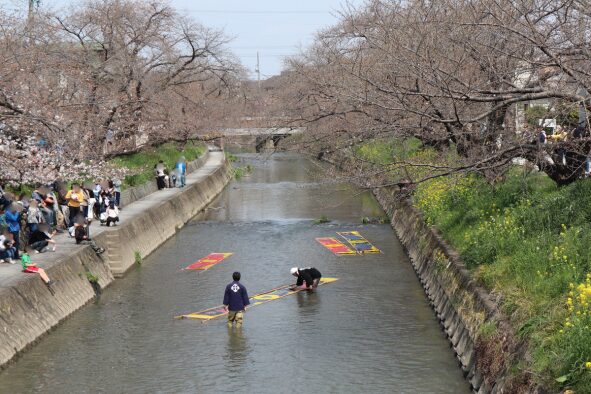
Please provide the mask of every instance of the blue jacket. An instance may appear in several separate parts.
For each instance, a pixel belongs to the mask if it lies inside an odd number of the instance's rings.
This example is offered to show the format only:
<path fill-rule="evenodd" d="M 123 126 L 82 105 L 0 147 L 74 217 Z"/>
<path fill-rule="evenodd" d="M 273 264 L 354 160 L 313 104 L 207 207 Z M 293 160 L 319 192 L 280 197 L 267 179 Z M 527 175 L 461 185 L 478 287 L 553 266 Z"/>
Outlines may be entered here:
<path fill-rule="evenodd" d="M 244 310 L 246 306 L 250 304 L 246 288 L 238 281 L 234 281 L 227 285 L 225 291 L 223 304 L 229 307 L 229 311 L 240 311 Z"/>
<path fill-rule="evenodd" d="M 20 213 L 18 212 L 12 212 L 9 210 L 5 212 L 5 219 L 8 226 L 8 230 L 13 233 L 16 232 L 20 231 Z"/>
<path fill-rule="evenodd" d="M 176 168 L 182 176 L 183 175 L 186 173 L 186 164 L 183 162 L 177 162 L 176 164 Z"/>

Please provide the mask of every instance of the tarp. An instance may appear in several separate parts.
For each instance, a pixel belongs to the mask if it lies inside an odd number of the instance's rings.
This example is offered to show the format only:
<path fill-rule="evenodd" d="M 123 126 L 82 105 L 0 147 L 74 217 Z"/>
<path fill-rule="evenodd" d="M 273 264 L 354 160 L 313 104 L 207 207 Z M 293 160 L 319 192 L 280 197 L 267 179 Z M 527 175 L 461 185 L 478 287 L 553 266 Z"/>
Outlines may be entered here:
<path fill-rule="evenodd" d="M 192 264 L 185 268 L 185 270 L 206 270 L 219 263 L 234 254 L 232 253 L 212 253 L 207 256 Z"/>
<path fill-rule="evenodd" d="M 337 234 L 342 237 L 352 246 L 354 250 L 361 254 L 368 253 L 381 253 L 381 251 L 374 246 L 357 231 L 353 231 L 349 232 L 338 232 Z"/>
<path fill-rule="evenodd" d="M 337 255 L 349 255 L 356 254 L 356 252 L 335 238 L 329 237 L 315 239 L 322 245 L 332 252 Z"/>
<path fill-rule="evenodd" d="M 294 290 L 290 290 L 290 285 L 286 285 L 252 296 L 249 299 L 251 303 L 247 308 L 248 309 L 258 305 L 286 297 L 287 296 L 295 294 L 306 289 L 302 288 L 298 288 Z M 176 316 L 175 319 L 188 319 L 211 320 L 226 315 L 227 313 L 223 305 L 184 315 Z M 339 278 L 321 278 L 319 285 L 335 282 Z"/>

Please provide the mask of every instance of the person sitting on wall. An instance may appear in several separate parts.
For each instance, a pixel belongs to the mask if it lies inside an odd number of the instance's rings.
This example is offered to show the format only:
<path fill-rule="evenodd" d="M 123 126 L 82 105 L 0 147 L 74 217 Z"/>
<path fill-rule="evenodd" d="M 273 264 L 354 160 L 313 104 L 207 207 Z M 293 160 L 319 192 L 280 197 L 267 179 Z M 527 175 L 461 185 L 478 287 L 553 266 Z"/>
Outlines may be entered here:
<path fill-rule="evenodd" d="M 41 278 L 47 286 L 53 296 L 55 293 L 52 287 L 54 283 L 48 276 L 45 270 L 39 267 L 35 263 L 31 263 L 30 254 L 34 251 L 29 245 L 22 254 L 21 259 L 21 264 L 23 268 L 23 272 L 28 273 L 37 273 Z"/>

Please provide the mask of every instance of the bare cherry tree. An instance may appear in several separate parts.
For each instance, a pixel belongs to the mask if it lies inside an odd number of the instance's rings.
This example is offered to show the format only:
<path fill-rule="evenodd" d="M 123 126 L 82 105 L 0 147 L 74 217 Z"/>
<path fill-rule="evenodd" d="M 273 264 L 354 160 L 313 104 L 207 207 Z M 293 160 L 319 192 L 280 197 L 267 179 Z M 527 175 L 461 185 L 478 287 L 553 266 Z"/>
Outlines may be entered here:
<path fill-rule="evenodd" d="M 439 2 L 373 0 L 360 9 L 348 8 L 343 11 L 339 24 L 319 34 L 313 48 L 289 62 L 292 91 L 289 98 L 297 110 L 299 121 L 318 131 L 312 136 L 322 151 L 349 149 L 360 142 L 377 138 L 417 138 L 426 145 L 442 150 L 453 149 L 461 160 L 451 165 L 433 166 L 433 175 L 437 176 L 460 171 L 476 171 L 497 174 L 505 169 L 514 158 L 523 157 L 536 164 L 559 184 L 569 183 L 581 175 L 591 148 L 587 132 L 571 133 L 569 138 L 546 144 L 536 143 L 536 131 L 517 127 L 525 105 L 531 106 L 542 101 L 550 113 L 547 117 L 558 117 L 557 112 L 575 113 L 590 108 L 589 93 L 591 89 L 589 47 L 591 24 L 588 1 L 506 1 L 498 0 L 466 1 L 446 0 Z M 587 117 L 581 116 L 579 128 L 583 127 Z M 404 166 L 412 163 L 395 162 L 392 166 Z"/>
<path fill-rule="evenodd" d="M 114 154 L 134 151 L 145 144 L 153 144 L 169 140 L 185 140 L 198 134 L 200 128 L 219 120 L 214 116 L 225 111 L 210 111 L 216 105 L 223 107 L 237 98 L 243 70 L 236 58 L 227 50 L 228 38 L 220 31 L 206 27 L 179 13 L 165 2 L 130 0 L 90 0 L 61 13 L 38 13 L 28 20 L 6 12 L 0 12 L 0 52 L 4 60 L 0 67 L 0 104 L 3 133 L 7 140 L 26 139 L 42 148 L 43 155 L 55 170 L 91 160 L 99 161 Z M 16 149 L 12 146 L 3 157 L 5 162 L 14 162 L 14 155 L 30 158 L 32 148 Z"/>

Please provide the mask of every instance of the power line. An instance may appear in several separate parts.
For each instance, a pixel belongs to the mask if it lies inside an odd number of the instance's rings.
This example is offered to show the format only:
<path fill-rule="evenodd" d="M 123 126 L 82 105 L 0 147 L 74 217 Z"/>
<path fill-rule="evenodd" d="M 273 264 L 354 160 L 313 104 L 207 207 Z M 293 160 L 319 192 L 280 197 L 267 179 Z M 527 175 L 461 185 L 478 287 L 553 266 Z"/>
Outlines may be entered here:
<path fill-rule="evenodd" d="M 259 46 L 234 46 L 231 48 L 236 49 L 277 49 L 284 48 L 291 49 L 296 48 L 299 46 L 297 45 L 263 45 Z"/>
<path fill-rule="evenodd" d="M 202 10 L 188 9 L 184 9 L 184 11 L 198 13 L 204 13 L 227 14 L 247 14 L 251 15 L 262 14 L 276 15 L 283 14 L 287 15 L 304 14 L 328 14 L 332 11 L 308 10 L 287 10 L 283 11 L 277 10 L 261 10 L 257 11 L 239 10 Z"/>

